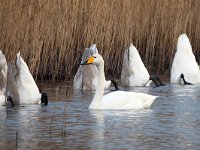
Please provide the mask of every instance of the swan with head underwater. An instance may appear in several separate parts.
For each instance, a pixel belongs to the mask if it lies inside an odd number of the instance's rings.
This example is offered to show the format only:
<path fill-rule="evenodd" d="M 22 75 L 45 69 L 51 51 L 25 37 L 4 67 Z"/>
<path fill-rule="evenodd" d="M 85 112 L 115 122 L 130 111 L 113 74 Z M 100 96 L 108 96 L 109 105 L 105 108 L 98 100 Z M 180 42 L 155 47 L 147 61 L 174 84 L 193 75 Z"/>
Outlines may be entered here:
<path fill-rule="evenodd" d="M 8 80 L 9 82 L 8 77 L 8 67 L 6 58 L 0 49 L 0 106 L 2 106 L 6 105 L 8 101 L 10 102 L 13 107 L 14 105 L 13 101 L 12 97 L 11 97 L 8 95 L 7 94 Z"/>
<path fill-rule="evenodd" d="M 7 79 L 7 71 L 8 67 L 7 66 L 7 62 L 5 57 L 1 50 L 0 51 L 0 106 L 1 106 L 5 105 L 6 101 L 6 96 L 5 92 L 6 94 Z"/>
<path fill-rule="evenodd" d="M 172 83 L 185 84 L 183 85 L 199 84 L 200 82 L 200 70 L 195 57 L 192 51 L 192 47 L 188 38 L 186 34 L 181 34 L 178 39 L 177 45 L 177 49 L 172 65 L 171 69 L 171 73 L 170 82 Z"/>
<path fill-rule="evenodd" d="M 97 66 L 84 66 L 80 65 L 76 74 L 75 73 L 74 82 L 74 86 L 73 84 L 74 89 L 94 90 L 97 88 L 98 76 L 98 71 L 96 67 Z M 82 61 L 80 62 L 85 62 L 89 57 L 95 54 L 98 54 L 98 50 L 97 49 L 96 44 L 92 44 L 88 49 L 87 47 L 82 57 Z M 108 89 L 112 82 L 114 84 L 115 88 L 115 90 L 118 90 L 118 86 L 115 80 L 106 80 L 104 76 L 105 88 L 106 89 Z"/>
<path fill-rule="evenodd" d="M 40 93 L 38 88 L 31 74 L 27 65 L 23 59 L 20 55 L 20 52 L 18 52 L 16 59 L 15 66 L 16 64 L 17 74 L 15 75 L 16 85 L 17 83 L 17 88 L 19 96 L 19 104 L 39 104 L 41 103 L 45 105 L 48 105 L 48 97 L 46 93 Z"/>
<path fill-rule="evenodd" d="M 123 60 L 122 70 L 121 77 L 121 81 L 123 86 L 150 86 L 152 80 L 156 86 L 157 87 L 165 85 L 162 82 L 159 78 L 158 76 L 154 75 L 155 76 L 150 76 L 140 56 L 138 51 L 135 46 L 131 43 L 128 49 L 125 49 Z"/>
<path fill-rule="evenodd" d="M 82 65 L 86 65 L 93 64 L 97 66 L 98 72 L 98 84 L 95 95 L 93 99 L 91 105 L 90 103 L 89 109 L 118 109 L 116 110 L 125 109 L 140 109 L 149 108 L 154 101 L 157 97 L 158 96 L 154 96 L 147 94 L 143 93 L 139 93 L 123 91 L 118 91 L 112 92 L 108 94 L 104 95 L 104 87 L 105 82 L 103 82 L 104 80 L 104 61 L 101 55 L 97 54 L 94 54 L 85 62 L 82 63 Z"/>

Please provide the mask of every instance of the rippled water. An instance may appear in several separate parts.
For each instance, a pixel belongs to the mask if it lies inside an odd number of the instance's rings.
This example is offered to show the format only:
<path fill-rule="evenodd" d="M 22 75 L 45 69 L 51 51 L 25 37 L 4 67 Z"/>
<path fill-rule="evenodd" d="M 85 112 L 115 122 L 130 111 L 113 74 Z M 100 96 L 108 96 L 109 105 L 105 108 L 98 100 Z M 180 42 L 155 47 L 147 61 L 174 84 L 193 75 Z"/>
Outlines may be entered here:
<path fill-rule="evenodd" d="M 174 85 L 167 85 L 159 88 L 147 87 L 124 88 L 120 87 L 123 90 L 142 92 L 160 96 L 160 97 L 156 99 L 150 109 L 137 111 L 129 110 L 118 111 L 104 110 L 89 110 L 88 107 L 93 97 L 94 92 L 88 91 L 73 90 L 71 85 L 67 88 L 66 83 L 53 85 L 45 83 L 41 83 L 43 90 L 47 92 L 49 96 L 49 106 L 43 106 L 37 105 L 21 106 L 10 108 L 0 107 L 0 148 L 5 150 L 12 149 L 83 149 L 157 149 L 195 149 L 200 149 L 200 85 L 190 85 L 186 86 Z M 68 92 L 66 97 L 66 88 Z"/>

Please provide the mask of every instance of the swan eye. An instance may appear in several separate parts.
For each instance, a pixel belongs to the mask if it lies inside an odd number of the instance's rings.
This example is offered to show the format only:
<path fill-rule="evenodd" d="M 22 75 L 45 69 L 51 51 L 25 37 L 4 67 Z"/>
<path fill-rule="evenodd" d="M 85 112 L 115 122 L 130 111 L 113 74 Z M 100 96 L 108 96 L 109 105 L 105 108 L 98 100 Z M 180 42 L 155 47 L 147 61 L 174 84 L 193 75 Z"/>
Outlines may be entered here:
<path fill-rule="evenodd" d="M 95 56 L 92 57 L 97 58 Z"/>

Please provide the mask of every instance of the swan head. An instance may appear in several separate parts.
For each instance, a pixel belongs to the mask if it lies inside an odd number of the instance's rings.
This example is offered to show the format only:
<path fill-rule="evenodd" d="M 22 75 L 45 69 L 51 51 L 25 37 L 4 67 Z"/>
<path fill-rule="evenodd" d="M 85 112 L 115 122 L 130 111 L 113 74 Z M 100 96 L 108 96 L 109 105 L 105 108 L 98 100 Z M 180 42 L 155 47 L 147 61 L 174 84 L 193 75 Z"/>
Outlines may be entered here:
<path fill-rule="evenodd" d="M 93 55 L 86 60 L 85 62 L 81 63 L 81 65 L 88 65 L 92 64 L 97 66 L 102 63 L 104 62 L 104 61 L 101 55 L 97 54 L 95 54 Z"/>
<path fill-rule="evenodd" d="M 48 105 L 48 95 L 47 94 L 43 92 L 41 95 L 41 104 Z"/>
<path fill-rule="evenodd" d="M 86 59 L 87 61 L 89 57 L 97 53 L 98 53 L 98 51 L 96 47 L 96 44 L 92 44 L 89 48 L 86 48 L 82 56 L 82 60 L 81 63 L 86 61 Z"/>

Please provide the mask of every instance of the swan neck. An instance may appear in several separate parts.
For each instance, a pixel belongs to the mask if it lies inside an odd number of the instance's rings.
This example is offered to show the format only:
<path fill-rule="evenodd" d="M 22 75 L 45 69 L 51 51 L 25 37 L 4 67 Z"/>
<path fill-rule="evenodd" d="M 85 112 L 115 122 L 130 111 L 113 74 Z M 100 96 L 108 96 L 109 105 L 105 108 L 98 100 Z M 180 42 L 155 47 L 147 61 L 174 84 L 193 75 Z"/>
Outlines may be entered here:
<path fill-rule="evenodd" d="M 104 68 L 104 62 L 102 62 L 97 66 L 98 74 L 98 83 L 95 95 L 93 101 L 97 102 L 101 102 L 99 101 L 102 99 L 104 92 L 105 83 Z"/>

